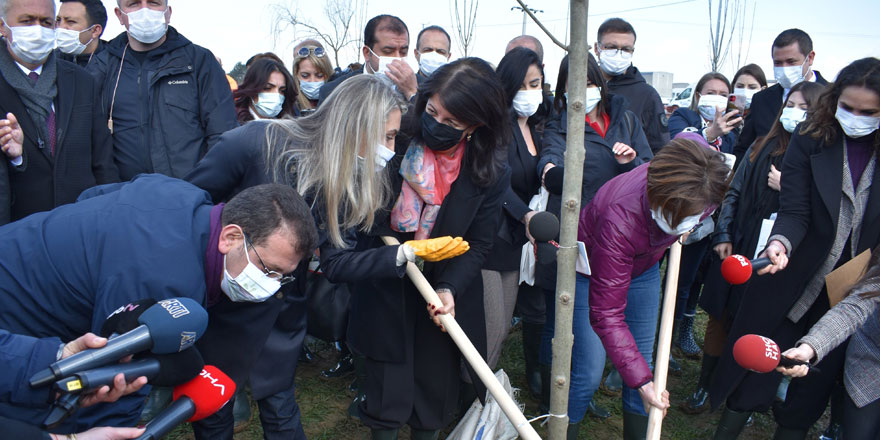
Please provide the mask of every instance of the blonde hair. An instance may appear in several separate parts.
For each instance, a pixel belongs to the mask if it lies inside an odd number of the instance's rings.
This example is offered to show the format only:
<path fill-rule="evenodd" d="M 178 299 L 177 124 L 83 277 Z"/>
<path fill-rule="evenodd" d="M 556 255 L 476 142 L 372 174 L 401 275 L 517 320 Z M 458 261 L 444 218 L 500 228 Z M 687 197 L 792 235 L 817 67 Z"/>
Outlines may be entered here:
<path fill-rule="evenodd" d="M 375 172 L 374 161 L 377 145 L 385 143 L 385 121 L 394 109 L 406 113 L 406 104 L 401 95 L 374 75 L 357 75 L 341 83 L 312 115 L 297 119 L 283 119 L 271 121 L 267 127 L 266 162 L 273 181 L 292 185 L 300 194 L 313 197 L 312 206 L 323 206 L 324 212 L 316 213 L 320 219 L 318 226 L 328 232 L 332 244 L 337 247 L 346 247 L 342 230 L 356 227 L 366 231 L 373 226 L 376 212 L 384 207 L 390 196 L 390 185 L 387 172 Z M 364 159 L 358 160 L 361 153 Z"/>
<path fill-rule="evenodd" d="M 304 60 L 308 60 L 314 65 L 316 69 L 323 73 L 325 84 L 333 74 L 333 68 L 328 58 L 327 52 L 323 57 L 316 57 L 313 51 L 316 47 L 314 46 L 304 46 L 310 49 L 309 55 L 305 57 L 296 56 L 294 63 L 294 70 L 293 75 L 295 79 L 297 90 L 299 90 L 300 77 L 299 79 L 300 64 Z M 311 109 L 311 104 L 305 94 L 299 92 L 297 98 L 297 107 L 301 110 Z"/>

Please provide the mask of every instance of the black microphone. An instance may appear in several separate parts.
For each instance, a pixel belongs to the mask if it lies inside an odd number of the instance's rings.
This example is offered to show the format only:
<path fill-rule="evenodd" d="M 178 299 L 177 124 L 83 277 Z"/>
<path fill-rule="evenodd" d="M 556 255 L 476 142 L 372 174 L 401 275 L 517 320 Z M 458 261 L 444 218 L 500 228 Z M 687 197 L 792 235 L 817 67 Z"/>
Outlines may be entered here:
<path fill-rule="evenodd" d="M 558 236 L 559 230 L 559 222 L 557 217 L 551 213 L 544 211 L 533 215 L 529 221 L 528 229 L 529 233 L 535 240 L 535 245 L 536 261 L 543 263 L 551 263 L 555 261 L 558 248 L 550 242 Z"/>
<path fill-rule="evenodd" d="M 559 231 L 559 220 L 555 215 L 549 212 L 543 211 L 533 215 L 529 221 L 528 229 L 530 234 L 535 240 L 537 242 L 548 242 L 555 239 L 558 235 Z"/>
<path fill-rule="evenodd" d="M 99 335 L 103 337 L 110 337 L 115 334 L 117 335 L 125 333 L 134 329 L 140 325 L 138 319 L 143 313 L 158 301 L 152 298 L 145 298 L 120 307 L 110 314 L 102 325 Z"/>
<path fill-rule="evenodd" d="M 560 195 L 562 194 L 563 189 L 564 167 L 560 166 L 555 166 L 547 171 L 544 175 L 544 186 L 551 194 Z"/>
<path fill-rule="evenodd" d="M 131 382 L 141 376 L 146 377 L 151 385 L 163 387 L 173 387 L 194 378 L 204 368 L 204 362 L 198 350 L 193 346 L 181 352 L 164 355 L 154 355 L 127 363 L 116 364 L 80 372 L 56 382 L 55 386 L 60 392 L 79 394 L 90 392 L 105 385 L 112 386 L 114 378 L 122 372 L 126 382 Z"/>
<path fill-rule="evenodd" d="M 125 356 L 147 350 L 157 354 L 168 354 L 185 350 L 194 344 L 197 339 L 204 333 L 208 322 L 207 312 L 195 301 L 189 298 L 173 298 L 160 301 L 145 311 L 138 319 L 140 326 L 124 334 L 109 340 L 103 348 L 82 351 L 52 364 L 30 378 L 30 386 L 35 387 L 46 385 L 58 379 L 80 372 L 116 362 Z"/>

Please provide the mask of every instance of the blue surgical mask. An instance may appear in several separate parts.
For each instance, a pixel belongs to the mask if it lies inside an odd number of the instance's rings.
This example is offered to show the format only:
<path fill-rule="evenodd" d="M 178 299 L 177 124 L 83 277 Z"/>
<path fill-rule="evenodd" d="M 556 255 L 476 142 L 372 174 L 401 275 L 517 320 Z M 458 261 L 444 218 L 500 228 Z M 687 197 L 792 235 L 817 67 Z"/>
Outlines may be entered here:
<path fill-rule="evenodd" d="M 698 104 L 698 109 L 700 114 L 703 119 L 710 121 L 714 120 L 718 107 L 722 108 L 722 112 L 726 109 L 728 101 L 727 97 L 720 95 L 701 95 Z"/>
<path fill-rule="evenodd" d="M 784 108 L 780 117 L 780 121 L 783 127 L 788 133 L 792 133 L 798 124 L 806 119 L 806 111 L 795 107 L 788 107 Z"/>
<path fill-rule="evenodd" d="M 317 100 L 319 97 L 319 93 L 321 88 L 324 84 L 324 80 L 318 81 L 308 81 L 300 80 L 300 89 L 305 97 L 310 100 Z"/>
<path fill-rule="evenodd" d="M 254 103 L 254 107 L 259 115 L 264 118 L 276 118 L 281 111 L 285 100 L 283 95 L 279 93 L 259 93 L 257 102 Z"/>
<path fill-rule="evenodd" d="M 669 224 L 667 219 L 669 216 L 664 213 L 659 208 L 651 210 L 652 217 L 658 226 L 668 235 L 679 236 L 690 231 L 699 224 L 702 214 L 693 215 L 684 218 L 678 225 L 674 227 Z"/>

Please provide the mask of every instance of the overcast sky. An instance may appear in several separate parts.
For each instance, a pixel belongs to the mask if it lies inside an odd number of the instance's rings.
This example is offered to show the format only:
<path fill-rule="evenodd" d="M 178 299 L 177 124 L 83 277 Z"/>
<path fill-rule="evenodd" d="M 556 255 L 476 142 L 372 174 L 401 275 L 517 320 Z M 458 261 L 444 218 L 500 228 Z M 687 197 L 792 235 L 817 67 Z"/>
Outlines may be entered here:
<path fill-rule="evenodd" d="M 794 26 L 811 34 L 817 56 L 814 67 L 830 80 L 849 62 L 867 56 L 880 57 L 880 29 L 876 26 L 880 13 L 880 1 L 874 0 L 814 0 L 786 1 L 750 0 L 755 7 L 754 22 L 749 19 L 745 28 L 741 64 L 758 63 L 772 79 L 771 42 L 779 32 Z M 693 82 L 709 70 L 709 31 L 708 0 L 594 0 L 589 2 L 588 36 L 591 46 L 596 37 L 596 30 L 603 20 L 616 15 L 632 23 L 638 35 L 634 63 L 641 71 L 665 71 L 674 73 L 674 82 Z M 244 61 L 257 52 L 276 51 L 290 66 L 292 45 L 309 35 L 305 29 L 272 35 L 273 5 L 289 5 L 302 17 L 322 28 L 329 28 L 323 11 L 326 1 L 264 0 L 170 0 L 172 11 L 171 24 L 193 42 L 209 49 L 222 58 L 227 72 L 238 61 Z M 522 31 L 522 12 L 510 10 L 517 5 L 516 0 L 481 0 L 478 4 L 474 42 L 470 54 L 496 64 L 501 58 L 507 42 Z M 450 13 L 454 0 L 349 0 L 360 15 L 367 18 L 384 13 L 397 15 L 409 26 L 412 48 L 419 30 L 428 25 L 440 25 L 453 34 L 453 58 L 463 54 L 457 46 Z M 530 7 L 543 10 L 538 17 L 559 40 L 567 41 L 568 2 L 563 0 L 531 0 Z M 559 62 L 565 54 L 529 19 L 526 32 L 539 38 L 544 45 L 547 82 L 555 85 Z M 113 12 L 116 0 L 103 0 L 108 9 L 109 21 L 104 38 L 109 40 L 124 30 Z M 356 50 L 353 45 L 339 61 L 343 65 L 356 60 Z M 733 59 L 720 70 L 730 77 L 738 66 Z M 362 34 L 363 21 L 358 21 L 358 33 Z M 415 58 L 410 54 L 409 61 L 415 66 Z"/>

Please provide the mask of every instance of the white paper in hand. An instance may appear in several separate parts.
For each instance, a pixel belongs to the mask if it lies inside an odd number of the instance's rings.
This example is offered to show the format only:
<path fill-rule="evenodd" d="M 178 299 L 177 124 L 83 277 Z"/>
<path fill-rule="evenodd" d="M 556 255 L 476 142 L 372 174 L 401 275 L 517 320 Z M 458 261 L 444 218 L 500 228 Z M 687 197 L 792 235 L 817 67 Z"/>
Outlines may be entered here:
<path fill-rule="evenodd" d="M 591 271 L 584 243 L 580 241 L 577 242 L 578 250 L 578 256 L 576 264 L 576 272 L 581 274 L 585 276 L 591 276 Z"/>

